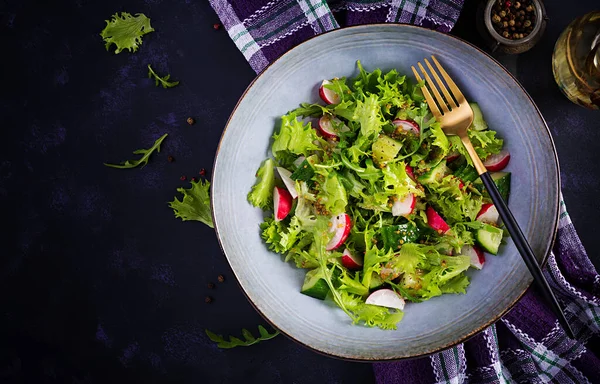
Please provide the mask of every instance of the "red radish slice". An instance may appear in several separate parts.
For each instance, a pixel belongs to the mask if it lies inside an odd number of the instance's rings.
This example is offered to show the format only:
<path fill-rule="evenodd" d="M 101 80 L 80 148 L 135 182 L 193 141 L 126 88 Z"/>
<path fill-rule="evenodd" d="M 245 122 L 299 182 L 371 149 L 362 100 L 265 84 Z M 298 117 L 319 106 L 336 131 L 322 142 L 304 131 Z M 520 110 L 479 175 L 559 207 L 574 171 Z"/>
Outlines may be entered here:
<path fill-rule="evenodd" d="M 358 270 L 362 268 L 363 264 L 363 260 L 358 257 L 354 256 L 347 248 L 343 250 L 341 261 L 343 266 L 351 270 Z"/>
<path fill-rule="evenodd" d="M 415 135 L 419 135 L 420 131 L 420 129 L 417 123 L 413 122 L 414 121 L 397 119 L 392 121 L 392 124 L 397 127 L 402 128 L 402 130 L 414 133 Z"/>
<path fill-rule="evenodd" d="M 405 305 L 405 300 L 394 291 L 390 289 L 379 289 L 368 296 L 366 300 L 366 304 L 398 309 L 399 310 L 403 310 Z"/>
<path fill-rule="evenodd" d="M 277 170 L 281 178 L 292 197 L 294 199 L 298 197 L 298 193 L 295 187 L 295 182 L 291 179 L 291 175 L 292 173 L 288 170 L 282 167 L 277 167 Z"/>
<path fill-rule="evenodd" d="M 470 257 L 470 265 L 477 269 L 482 269 L 485 262 L 485 256 L 482 250 L 476 246 L 464 245 L 461 250 L 461 255 L 468 256 Z"/>
<path fill-rule="evenodd" d="M 428 221 L 428 225 L 437 232 L 441 234 L 446 233 L 450 228 L 444 220 L 432 207 L 427 207 L 426 213 Z"/>
<path fill-rule="evenodd" d="M 286 189 L 276 186 L 273 191 L 274 211 L 275 221 L 280 221 L 286 218 L 290 212 L 292 208 L 293 199 L 290 193 Z"/>
<path fill-rule="evenodd" d="M 334 234 L 333 238 L 329 242 L 326 247 L 326 250 L 329 251 L 333 250 L 341 246 L 348 237 L 351 229 L 351 220 L 349 215 L 344 213 L 338 215 L 331 218 L 331 226 L 329 232 L 333 232 Z"/>
<path fill-rule="evenodd" d="M 493 172 L 500 171 L 505 168 L 508 164 L 510 159 L 510 153 L 506 150 L 502 150 L 497 154 L 491 155 L 486 158 L 484 162 L 484 166 L 488 169 L 486 170 Z"/>
<path fill-rule="evenodd" d="M 319 89 L 319 94 L 321 98 L 325 103 L 330 104 L 336 104 L 340 103 L 341 99 L 341 97 L 334 91 L 325 87 L 325 85 L 332 84 L 331 82 L 327 80 L 323 80 L 322 84 Z"/>
<path fill-rule="evenodd" d="M 464 189 L 464 184 L 462 180 L 453 176 L 454 178 L 458 179 L 459 183 L 459 189 L 462 189 L 460 190 Z"/>
<path fill-rule="evenodd" d="M 445 158 L 447 162 L 451 162 L 459 158 L 460 157 L 460 153 L 457 151 L 452 151 L 454 152 L 450 152 Z"/>
<path fill-rule="evenodd" d="M 410 193 L 409 194 L 395 201 L 392 207 L 392 216 L 406 216 L 413 213 L 415 207 L 416 201 L 414 194 Z"/>
<path fill-rule="evenodd" d="M 476 220 L 488 224 L 497 224 L 499 220 L 499 213 L 496 208 L 493 204 L 483 204 L 481 210 L 477 215 Z"/>
<path fill-rule="evenodd" d="M 346 132 L 350 130 L 342 121 L 335 117 L 325 115 L 320 118 L 318 122 L 319 132 L 326 138 L 330 138 L 330 139 L 338 137 L 338 132 Z"/>
<path fill-rule="evenodd" d="M 415 177 L 413 169 L 410 165 L 406 165 L 405 168 L 405 170 L 407 174 L 413 181 L 416 180 Z"/>

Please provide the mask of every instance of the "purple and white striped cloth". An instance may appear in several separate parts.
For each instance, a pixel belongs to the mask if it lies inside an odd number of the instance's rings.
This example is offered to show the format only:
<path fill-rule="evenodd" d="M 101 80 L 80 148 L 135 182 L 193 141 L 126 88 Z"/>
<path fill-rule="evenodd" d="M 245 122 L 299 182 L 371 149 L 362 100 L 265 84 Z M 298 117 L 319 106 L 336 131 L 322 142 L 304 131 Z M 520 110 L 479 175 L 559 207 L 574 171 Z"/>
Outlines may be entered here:
<path fill-rule="evenodd" d="M 563 307 L 576 336 L 576 340 L 568 339 L 551 311 L 541 300 L 534 289 L 530 289 L 513 309 L 498 322 L 462 344 L 424 358 L 394 362 L 373 364 L 377 382 L 382 384 L 401 383 L 417 384 L 424 383 L 585 383 L 600 382 L 600 277 L 587 256 L 568 215 L 562 197 L 558 235 L 544 272 Z M 313 36 L 341 26 L 385 22 L 412 23 L 445 32 L 450 31 L 459 16 L 464 0 L 357 0 L 353 1 L 297 0 L 209 0 L 234 42 L 257 73 L 292 47 Z"/>
<path fill-rule="evenodd" d="M 256 72 L 260 71 L 292 47 L 315 35 L 344 26 L 363 24 L 390 22 L 408 23 L 432 28 L 444 32 L 449 32 L 458 18 L 464 0 L 357 0 L 353 1 L 297 0 L 209 0 L 233 41 Z"/>

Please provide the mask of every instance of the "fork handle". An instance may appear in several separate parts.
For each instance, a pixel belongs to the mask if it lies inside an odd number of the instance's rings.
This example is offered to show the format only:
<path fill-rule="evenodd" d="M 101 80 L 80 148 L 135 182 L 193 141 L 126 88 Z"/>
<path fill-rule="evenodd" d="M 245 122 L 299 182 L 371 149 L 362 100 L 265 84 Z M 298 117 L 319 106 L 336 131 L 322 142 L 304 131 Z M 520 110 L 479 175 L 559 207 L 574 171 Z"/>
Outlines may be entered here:
<path fill-rule="evenodd" d="M 523 234 L 518 224 L 498 190 L 489 172 L 485 171 L 480 176 L 486 189 L 499 213 L 500 216 L 520 254 L 541 291 L 544 298 L 558 318 L 559 322 L 568 336 L 573 339 L 575 338 L 572 330 L 564 315 L 558 302 L 548 283 L 532 250 L 527 240 Z"/>

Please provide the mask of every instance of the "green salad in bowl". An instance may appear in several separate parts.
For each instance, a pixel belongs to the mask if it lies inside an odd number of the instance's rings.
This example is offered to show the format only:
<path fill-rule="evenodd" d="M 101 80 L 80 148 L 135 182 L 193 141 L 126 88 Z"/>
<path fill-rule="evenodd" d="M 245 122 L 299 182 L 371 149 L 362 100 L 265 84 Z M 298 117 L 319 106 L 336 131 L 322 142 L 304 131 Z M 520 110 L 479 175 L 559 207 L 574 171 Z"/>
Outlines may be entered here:
<path fill-rule="evenodd" d="M 420 84 L 411 84 L 408 78 L 394 70 L 384 73 L 379 69 L 367 73 L 358 61 L 359 74 L 355 79 L 337 78 L 323 81 L 318 91 L 323 103 L 302 105 L 283 116 L 273 136 L 270 156 L 258 168 L 256 183 L 248 194 L 248 202 L 268 213 L 260 226 L 262 238 L 269 248 L 307 271 L 300 292 L 320 300 L 331 299 L 356 323 L 394 330 L 409 306 L 445 294 L 465 294 L 469 284 L 469 278 L 465 273 L 469 268 L 482 269 L 486 253 L 497 255 L 504 233 L 499 226 L 498 213 L 484 189 L 467 153 L 458 137 L 446 136 L 430 112 L 420 90 Z M 508 199 L 511 173 L 501 172 L 511 158 L 495 131 L 489 129 L 477 104 L 472 103 L 475 119 L 469 130 L 469 136 L 478 154 L 485 162 L 504 198 Z"/>

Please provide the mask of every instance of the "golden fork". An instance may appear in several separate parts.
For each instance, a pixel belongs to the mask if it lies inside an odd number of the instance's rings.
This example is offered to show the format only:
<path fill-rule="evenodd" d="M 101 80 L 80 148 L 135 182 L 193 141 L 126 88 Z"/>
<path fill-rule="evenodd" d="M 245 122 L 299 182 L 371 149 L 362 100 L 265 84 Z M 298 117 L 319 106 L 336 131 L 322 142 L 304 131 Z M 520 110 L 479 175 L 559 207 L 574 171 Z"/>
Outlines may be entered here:
<path fill-rule="evenodd" d="M 421 88 L 428 105 L 433 115 L 441 124 L 442 128 L 447 135 L 456 135 L 460 137 L 461 141 L 472 159 L 473 163 L 517 248 L 544 297 L 551 306 L 564 330 L 570 338 L 574 338 L 574 334 L 561 309 L 547 281 L 544 276 L 529 244 L 503 198 L 501 196 L 492 178 L 474 149 L 467 133 L 467 129 L 473 121 L 473 112 L 464 96 L 457 86 L 435 57 L 431 56 L 433 61 L 449 88 L 447 88 L 434 68 L 427 59 L 423 59 L 436 82 L 435 83 L 420 62 L 417 64 L 425 78 L 427 86 Z M 418 82 L 423 80 L 413 65 L 412 67 L 413 72 Z"/>

